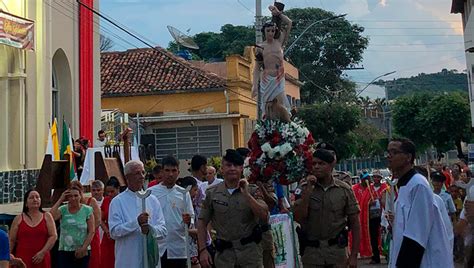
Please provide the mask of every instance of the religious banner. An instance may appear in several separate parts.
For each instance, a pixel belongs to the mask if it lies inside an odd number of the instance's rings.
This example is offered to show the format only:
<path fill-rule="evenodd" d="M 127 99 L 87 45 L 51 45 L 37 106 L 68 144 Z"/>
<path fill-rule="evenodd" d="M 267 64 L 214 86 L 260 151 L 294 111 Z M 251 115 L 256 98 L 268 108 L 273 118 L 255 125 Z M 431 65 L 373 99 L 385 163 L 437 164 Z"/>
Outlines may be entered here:
<path fill-rule="evenodd" d="M 296 246 L 296 241 L 293 223 L 291 217 L 287 214 L 279 214 L 270 216 L 270 221 L 273 238 L 273 242 L 275 246 L 275 268 L 291 268 L 298 267 L 297 263 L 299 262 L 297 258 Z"/>
<path fill-rule="evenodd" d="M 0 10 L 0 44 L 11 46 L 16 48 L 30 50 L 34 50 L 34 22 L 14 15 Z"/>

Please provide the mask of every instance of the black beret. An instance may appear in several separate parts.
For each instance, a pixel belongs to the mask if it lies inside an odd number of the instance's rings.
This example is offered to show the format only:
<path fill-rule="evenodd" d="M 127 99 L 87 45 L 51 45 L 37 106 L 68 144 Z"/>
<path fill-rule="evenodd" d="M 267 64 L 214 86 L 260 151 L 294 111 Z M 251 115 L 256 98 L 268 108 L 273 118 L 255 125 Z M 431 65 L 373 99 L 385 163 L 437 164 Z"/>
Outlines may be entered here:
<path fill-rule="evenodd" d="M 329 143 L 323 142 L 321 142 L 316 145 L 315 149 L 323 149 L 331 151 L 333 151 L 336 156 L 337 156 L 337 152 L 334 146 Z"/>
<path fill-rule="evenodd" d="M 227 148 L 226 153 L 223 157 L 223 159 L 231 163 L 238 165 L 243 165 L 244 163 L 244 158 L 236 150 L 232 149 L 228 149 Z"/>
<path fill-rule="evenodd" d="M 323 161 L 328 163 L 332 163 L 335 159 L 334 154 L 332 151 L 324 149 L 318 149 L 313 153 L 313 157 L 321 159 Z"/>
<path fill-rule="evenodd" d="M 250 149 L 243 147 L 239 147 L 241 148 L 237 148 L 236 151 L 244 158 L 246 158 L 250 153 L 251 152 Z"/>
<path fill-rule="evenodd" d="M 444 174 L 440 172 L 435 172 L 431 174 L 431 180 L 437 182 L 445 182 L 446 180 L 446 178 Z"/>

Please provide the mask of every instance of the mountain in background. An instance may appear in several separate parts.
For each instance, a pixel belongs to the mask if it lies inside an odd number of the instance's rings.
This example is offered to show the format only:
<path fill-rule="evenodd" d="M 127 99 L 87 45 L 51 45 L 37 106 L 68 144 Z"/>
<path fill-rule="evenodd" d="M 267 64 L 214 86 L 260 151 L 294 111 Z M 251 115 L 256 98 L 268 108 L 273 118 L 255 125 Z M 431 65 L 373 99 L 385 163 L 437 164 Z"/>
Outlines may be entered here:
<path fill-rule="evenodd" d="M 395 99 L 401 96 L 425 92 L 436 94 L 437 93 L 450 92 L 455 91 L 468 92 L 468 85 L 466 73 L 460 73 L 456 70 L 451 70 L 443 69 L 441 72 L 429 74 L 421 73 L 416 76 L 413 76 L 409 78 L 400 78 L 386 81 L 380 80 L 374 83 L 377 85 L 387 87 L 388 95 L 388 99 Z"/>

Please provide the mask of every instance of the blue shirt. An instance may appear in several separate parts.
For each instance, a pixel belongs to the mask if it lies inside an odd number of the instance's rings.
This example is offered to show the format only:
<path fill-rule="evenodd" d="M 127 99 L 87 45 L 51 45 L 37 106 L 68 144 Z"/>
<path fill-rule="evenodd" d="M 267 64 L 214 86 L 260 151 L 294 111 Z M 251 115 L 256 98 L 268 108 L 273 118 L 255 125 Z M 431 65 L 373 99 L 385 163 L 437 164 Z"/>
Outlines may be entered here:
<path fill-rule="evenodd" d="M 274 215 L 279 214 L 280 211 L 279 200 L 285 197 L 284 191 L 282 185 L 275 182 L 273 182 L 273 185 L 275 193 L 277 197 L 276 204 L 272 210 L 270 212 L 271 215 Z"/>
<path fill-rule="evenodd" d="M 0 261 L 8 261 L 10 260 L 10 256 L 9 241 L 7 233 L 4 230 L 0 229 Z"/>

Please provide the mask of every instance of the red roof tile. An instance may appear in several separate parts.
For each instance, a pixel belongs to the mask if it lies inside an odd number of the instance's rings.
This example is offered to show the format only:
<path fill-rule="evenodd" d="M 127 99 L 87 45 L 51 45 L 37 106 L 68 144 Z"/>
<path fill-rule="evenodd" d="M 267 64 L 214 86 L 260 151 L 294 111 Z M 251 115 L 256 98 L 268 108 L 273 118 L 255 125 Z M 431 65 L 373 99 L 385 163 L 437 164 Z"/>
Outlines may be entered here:
<path fill-rule="evenodd" d="M 185 91 L 204 91 L 223 90 L 225 86 L 225 80 L 214 74 L 201 69 L 178 57 L 162 48 L 158 47 L 156 49 L 148 48 L 133 49 L 122 52 L 107 52 L 101 53 L 101 88 L 103 97 L 141 95 L 166 94 Z"/>

